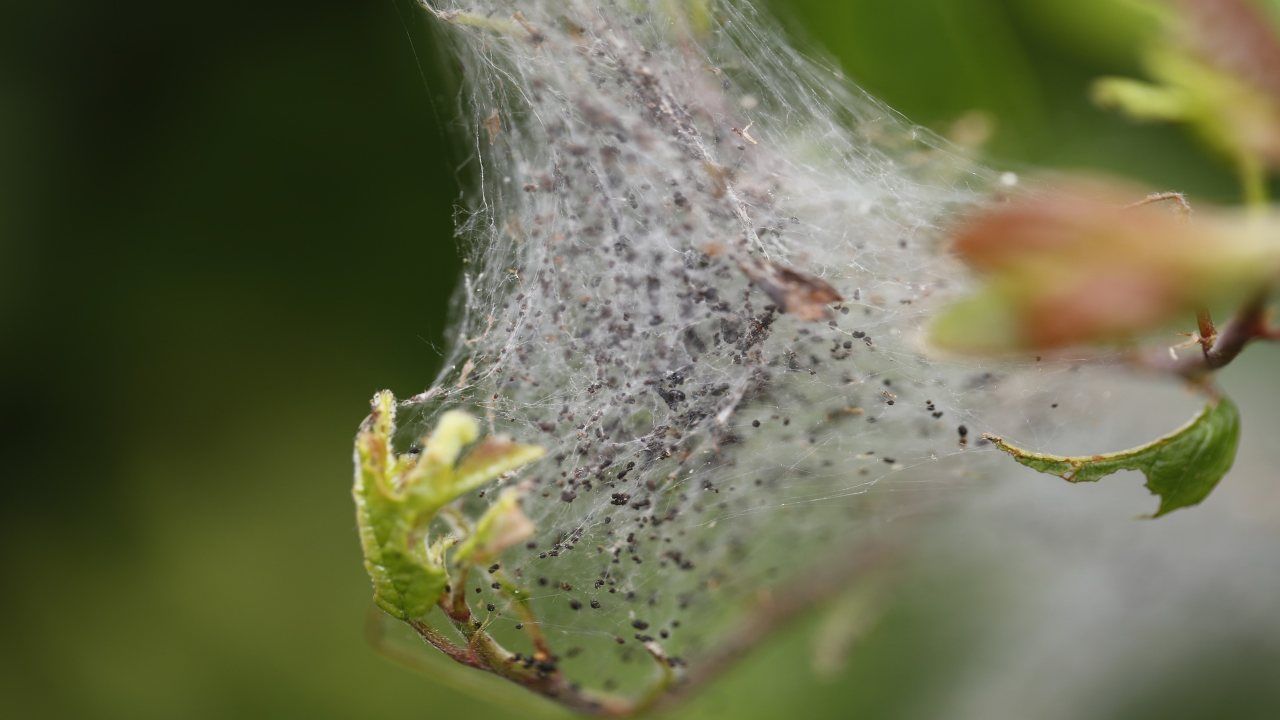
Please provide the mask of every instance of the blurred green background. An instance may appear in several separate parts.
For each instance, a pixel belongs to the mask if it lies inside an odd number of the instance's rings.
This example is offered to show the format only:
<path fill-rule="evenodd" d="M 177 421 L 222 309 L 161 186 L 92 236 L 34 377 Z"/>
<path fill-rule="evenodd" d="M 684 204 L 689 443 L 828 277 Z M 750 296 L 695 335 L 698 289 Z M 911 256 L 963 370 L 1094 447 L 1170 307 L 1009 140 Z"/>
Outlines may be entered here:
<path fill-rule="evenodd" d="M 417 10 L 406 0 L 179 3 L 144 0 L 126 4 L 7 3 L 0 17 L 0 233 L 0 397 L 5 463 L 0 708 L 8 718 L 322 718 L 529 717 L 523 702 L 491 704 L 453 685 L 404 670 L 372 651 L 363 635 L 370 590 L 360 562 L 349 495 L 350 439 L 373 391 L 419 392 L 437 370 L 458 265 L 451 228 L 458 183 L 456 100 Z M 945 133 L 965 112 L 984 111 L 995 123 L 989 154 L 1002 165 L 1105 168 L 1209 199 L 1231 201 L 1236 194 L 1229 171 L 1173 128 L 1137 127 L 1088 105 L 1087 84 L 1100 73 L 1135 73 L 1140 22 L 1109 0 L 778 0 L 776 9 L 806 47 L 825 49 L 854 78 L 911 118 Z M 1001 597 L 970 557 L 941 572 L 919 574 L 834 682 L 812 677 L 805 634 L 795 631 L 769 645 L 682 714 L 687 717 L 938 717 L 934 688 L 963 673 L 977 629 L 961 618 Z M 1177 674 L 1134 695 L 1122 717 L 1215 717 L 1225 697 L 1244 702 L 1231 717 L 1275 717 L 1274 647 L 1243 651 L 1229 686 L 1190 683 Z"/>

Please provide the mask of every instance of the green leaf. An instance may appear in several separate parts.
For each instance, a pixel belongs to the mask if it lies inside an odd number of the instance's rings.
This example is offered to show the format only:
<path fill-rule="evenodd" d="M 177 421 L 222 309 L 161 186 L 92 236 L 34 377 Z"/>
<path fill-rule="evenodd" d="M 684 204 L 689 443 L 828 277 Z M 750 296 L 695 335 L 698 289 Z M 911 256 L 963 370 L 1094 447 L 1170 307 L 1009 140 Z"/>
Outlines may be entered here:
<path fill-rule="evenodd" d="M 929 340 L 932 345 L 944 351 L 973 355 L 997 355 L 1020 350 L 1026 344 L 1021 335 L 1017 299 L 1010 299 L 1002 287 L 981 287 L 970 297 L 963 298 L 942 309 L 928 326 Z"/>
<path fill-rule="evenodd" d="M 471 450 L 468 454 L 457 466 L 453 486 L 450 490 L 451 499 L 462 495 L 482 486 L 506 473 L 539 459 L 545 454 L 545 450 L 538 446 L 517 443 L 501 437 L 486 437 Z"/>
<path fill-rule="evenodd" d="M 421 536 L 415 531 L 425 521 L 420 510 L 412 505 L 400 482 L 409 459 L 396 456 L 390 443 L 395 430 L 395 400 L 393 394 L 384 391 L 375 396 L 371 413 L 357 436 L 355 452 L 356 475 L 353 491 L 357 512 L 357 521 L 366 569 L 373 583 L 375 604 L 400 620 L 424 616 L 443 595 L 447 580 L 444 568 L 427 560 L 420 546 Z"/>
<path fill-rule="evenodd" d="M 444 412 L 433 432 L 425 440 L 421 453 L 396 455 L 390 442 L 395 433 L 396 402 L 392 393 L 384 391 L 374 397 L 372 411 L 356 437 L 354 497 L 360 539 L 367 571 L 373 583 L 375 603 L 394 617 L 405 620 L 423 617 L 439 602 L 449 581 L 443 553 L 455 540 L 447 538 L 430 545 L 426 532 L 432 520 L 446 504 L 542 456 L 542 448 L 515 443 L 504 438 L 487 437 L 477 443 L 479 424 L 464 412 Z M 459 462 L 458 458 L 469 445 L 471 449 Z"/>
<path fill-rule="evenodd" d="M 1135 120 L 1185 123 L 1207 143 L 1237 165 L 1241 173 L 1261 173 L 1263 165 L 1280 166 L 1280 104 L 1265 79 L 1272 75 L 1277 44 L 1275 33 L 1261 27 L 1267 20 L 1243 2 L 1226 3 L 1233 7 L 1211 10 L 1221 21 L 1204 23 L 1205 11 L 1215 4 L 1210 1 L 1172 3 L 1163 20 L 1166 30 L 1146 48 L 1141 61 L 1152 83 L 1120 78 L 1103 78 L 1094 85 L 1093 96 L 1099 106 L 1117 109 Z"/>
<path fill-rule="evenodd" d="M 1174 122 L 1188 120 L 1191 113 L 1190 101 L 1184 92 L 1178 89 L 1125 78 L 1109 77 L 1095 81 L 1092 91 L 1093 101 L 1101 107 L 1117 109 L 1134 120 L 1153 122 Z"/>
<path fill-rule="evenodd" d="M 1148 444 L 1120 452 L 1084 457 L 1066 457 L 1031 452 L 1006 443 L 1002 438 L 989 435 L 984 436 L 1020 463 L 1039 472 L 1056 475 L 1071 483 L 1092 482 L 1122 470 L 1139 470 L 1147 477 L 1146 487 L 1161 499 L 1159 507 L 1153 517 L 1159 517 L 1180 508 L 1193 506 L 1203 501 L 1231 468 L 1238 448 L 1240 421 L 1238 409 L 1229 399 L 1223 398 L 1208 405 L 1193 419 L 1181 428 Z"/>
<path fill-rule="evenodd" d="M 535 527 L 520 508 L 520 492 L 508 487 L 486 511 L 477 523 L 471 535 L 458 549 L 453 560 L 459 564 L 466 562 L 482 565 L 493 561 L 505 550 L 526 540 L 533 535 Z"/>

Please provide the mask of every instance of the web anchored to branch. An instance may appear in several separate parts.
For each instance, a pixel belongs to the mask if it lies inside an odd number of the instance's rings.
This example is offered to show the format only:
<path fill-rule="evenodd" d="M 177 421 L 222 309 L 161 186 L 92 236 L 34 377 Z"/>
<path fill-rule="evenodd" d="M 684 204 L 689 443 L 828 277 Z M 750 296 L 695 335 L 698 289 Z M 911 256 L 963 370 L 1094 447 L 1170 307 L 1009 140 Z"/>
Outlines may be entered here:
<path fill-rule="evenodd" d="M 455 48 L 467 88 L 462 103 L 474 129 L 474 185 L 460 229 L 468 261 L 455 338 L 444 372 L 427 391 L 401 405 L 400 450 L 409 452 L 445 408 L 467 408 L 495 431 L 544 447 L 548 454 L 518 477 L 533 535 L 450 592 L 467 607 L 456 630 L 438 614 L 417 621 L 438 645 L 467 647 L 470 627 L 516 652 L 515 662 L 548 678 L 547 694 L 593 689 L 644 699 L 720 663 L 762 602 L 805 598 L 869 548 L 881 546 L 897 522 L 965 481 L 968 455 L 992 417 L 1023 432 L 1039 432 L 1070 368 L 1049 363 L 981 369 L 927 358 L 918 345 L 919 327 L 938 304 L 963 290 L 964 275 L 936 238 L 948 218 L 1001 188 L 1002 178 L 952 153 L 829 70 L 797 54 L 747 2 L 522 1 L 478 0 L 428 6 Z M 478 518 L 500 493 L 493 486 L 462 500 L 464 515 Z"/>

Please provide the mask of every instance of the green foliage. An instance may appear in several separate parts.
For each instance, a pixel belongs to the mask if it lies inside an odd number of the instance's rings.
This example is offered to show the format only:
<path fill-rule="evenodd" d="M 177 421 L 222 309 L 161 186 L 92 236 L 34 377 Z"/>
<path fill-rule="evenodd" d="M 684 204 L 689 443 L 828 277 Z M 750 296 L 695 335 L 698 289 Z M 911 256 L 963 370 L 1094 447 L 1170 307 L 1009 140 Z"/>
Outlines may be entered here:
<path fill-rule="evenodd" d="M 506 549 L 525 540 L 533 534 L 534 526 L 520 509 L 518 492 L 508 488 L 499 497 L 481 516 L 472 533 L 459 547 L 454 556 L 455 563 L 469 562 L 478 565 L 492 562 Z"/>
<path fill-rule="evenodd" d="M 1148 45 L 1141 62 L 1152 83 L 1111 77 L 1096 81 L 1093 98 L 1101 106 L 1115 109 L 1138 121 L 1173 122 L 1188 125 L 1206 144 L 1236 165 L 1248 201 L 1255 203 L 1265 201 L 1265 169 L 1280 165 L 1280 102 L 1274 84 L 1267 81 L 1280 54 L 1280 42 L 1275 23 L 1259 4 L 1235 0 L 1214 7 L 1208 3 L 1187 3 L 1176 11 L 1161 13 L 1166 30 Z M 1213 23 L 1205 22 L 1205 8 L 1218 17 Z"/>
<path fill-rule="evenodd" d="M 6 387 L 17 477 L 45 477 L 38 463 L 95 469 L 13 486 L 5 521 L 10 615 L 3 696 L 12 717 L 212 720 L 230 715 L 315 720 L 413 717 L 419 707 L 436 716 L 527 720 L 537 707 L 526 699 L 495 708 L 498 682 L 464 695 L 442 661 L 430 679 L 392 671 L 368 648 L 354 618 L 368 601 L 358 582 L 349 496 L 333 488 L 351 480 L 329 450 L 351 441 L 352 404 L 365 402 L 370 377 L 408 388 L 437 369 L 423 343 L 439 345 L 460 264 L 451 234 L 460 151 L 451 144 L 452 96 L 414 3 L 263 3 L 250 19 L 235 4 L 181 5 L 144 0 L 70 14 L 58 3 L 11 3 L 8 87 L 4 207 L 6 331 Z M 1085 106 L 1078 82 L 1085 73 L 1129 69 L 1086 44 L 1103 35 L 1123 49 L 1135 44 L 1105 0 L 922 0 L 918 2 L 771 0 L 852 76 L 909 116 L 937 127 L 977 102 L 998 118 L 997 148 L 1020 165 L 1104 166 L 1222 199 L 1235 187 L 1179 134 L 1116 124 Z M 804 625 L 796 624 L 680 717 L 894 718 L 956 714 L 944 690 L 980 671 L 992 580 L 987 565 L 908 587 L 890 622 L 857 649 L 839 682 L 817 683 L 810 674 Z M 1024 699 L 1024 715 L 1086 714 L 1134 717 L 1271 716 L 1278 700 L 1272 644 L 1218 631 L 1213 644 L 1118 668 L 1102 691 Z M 353 238 L 375 238 L 381 268 L 413 268 L 411 282 L 392 282 L 352 258 Z M 1229 382 L 1263 399 L 1272 392 L 1264 351 Z M 1108 651 L 1073 643 L 1059 659 L 1110 668 Z M 70 442 L 67 423 L 46 412 L 84 408 L 94 429 Z M 1220 611 L 1186 618 L 1188 637 L 1233 608 L 1232 588 L 1225 588 Z M 968 27 L 1005 27 L 1009 7 L 1028 18 L 998 43 Z M 1264 445 L 1240 485 L 1263 481 L 1274 452 Z M 94 589 L 87 616 L 82 594 L 48 592 L 72 576 Z M 162 19 L 183 24 L 183 33 L 138 32 Z M 1275 433 L 1274 415 L 1251 417 L 1259 437 Z M 374 337 L 379 348 L 319 361 L 336 347 L 367 348 Z M 959 28 L 936 20 L 945 11 L 969 23 Z M 103 78 L 116 78 L 128 92 L 104 92 Z M 110 38 L 130 39 L 118 52 L 102 52 Z M 1235 529 L 1227 535 L 1243 546 L 1258 539 Z M 971 644 L 955 640 L 968 625 L 977 625 Z M 428 92 L 406 33 L 416 39 Z M 1079 16 L 1073 36 L 1059 17 Z M 138 72 L 141 58 L 165 73 Z"/>
<path fill-rule="evenodd" d="M 1101 106 L 1115 109 L 1135 120 L 1147 122 L 1175 122 L 1187 124 L 1211 147 L 1237 165 L 1242 173 L 1254 173 L 1258 155 L 1272 153 L 1277 142 L 1276 131 L 1280 110 L 1273 98 L 1185 53 L 1161 46 L 1148 54 L 1145 64 L 1156 84 L 1121 78 L 1102 78 L 1094 86 L 1094 100 Z"/>
<path fill-rule="evenodd" d="M 1162 30 L 1142 43 L 1141 63 L 1149 81 L 1111 77 L 1094 82 L 1093 101 L 1138 121 L 1183 123 L 1236 168 L 1249 212 L 1247 218 L 1212 210 L 1189 220 L 1190 207 L 1178 193 L 1156 193 L 1138 201 L 1123 199 L 1124 189 L 1075 188 L 1037 198 L 1022 198 L 978 214 L 953 234 L 954 250 L 985 280 L 975 293 L 945 309 L 929 329 L 936 346 L 955 352 L 984 355 L 1133 342 L 1195 311 L 1204 361 L 1178 359 L 1161 367 L 1205 389 L 1211 372 L 1228 364 L 1251 340 L 1280 338 L 1269 326 L 1264 305 L 1272 295 L 1280 256 L 1276 221 L 1267 203 L 1267 173 L 1280 167 L 1280 90 L 1273 71 L 1280 59 L 1280 35 L 1274 2 L 1264 5 L 1246 0 L 1189 0 L 1168 6 L 1141 0 L 1134 5 L 1149 10 Z M 1095 481 L 1118 470 L 1133 469 L 1146 473 L 1148 488 L 1162 499 L 1156 517 L 1201 502 L 1232 466 L 1239 438 L 1239 414 L 1230 400 L 1218 399 L 1182 430 L 1122 453 L 1084 457 L 1062 457 L 1028 452 L 993 437 L 998 446 L 1026 466 L 1076 482 Z M 1242 307 L 1221 337 L 1212 322 L 1212 309 L 1234 305 Z M 1178 202 L 1185 212 L 1177 221 L 1140 207 L 1165 200 Z M 1154 366 L 1136 354 L 1129 357 L 1135 365 Z"/>
<path fill-rule="evenodd" d="M 429 545 L 426 531 L 431 522 L 448 503 L 542 456 L 543 449 L 491 436 L 477 443 L 480 428 L 472 417 L 457 411 L 446 412 L 424 442 L 420 453 L 396 454 L 392 446 L 395 427 L 396 400 L 390 391 L 383 391 L 373 398 L 372 411 L 356 438 L 354 496 L 365 566 L 373 582 L 375 603 L 394 617 L 405 620 L 423 617 L 444 595 L 449 579 L 445 556 L 455 539 L 448 535 Z M 503 508 L 500 515 L 486 515 L 481 522 L 488 535 L 479 541 L 492 549 L 504 516 L 519 512 L 515 495 L 506 492 L 494 508 Z M 462 451 L 471 444 L 471 450 L 459 461 Z M 469 539 L 468 554 L 478 536 Z M 500 551 L 490 549 L 486 557 Z"/>
<path fill-rule="evenodd" d="M 1240 421 L 1238 409 L 1229 399 L 1223 398 L 1206 406 L 1202 412 L 1180 429 L 1147 444 L 1120 452 L 1084 457 L 1065 457 L 1031 452 L 1012 445 L 997 437 L 987 437 L 1001 450 L 1015 458 L 1018 462 L 1039 472 L 1056 475 L 1071 483 L 1094 482 L 1119 471 L 1132 470 L 1142 471 L 1147 478 L 1146 487 L 1161 499 L 1154 518 L 1181 508 L 1197 505 L 1206 498 L 1233 465 L 1239 441 Z"/>

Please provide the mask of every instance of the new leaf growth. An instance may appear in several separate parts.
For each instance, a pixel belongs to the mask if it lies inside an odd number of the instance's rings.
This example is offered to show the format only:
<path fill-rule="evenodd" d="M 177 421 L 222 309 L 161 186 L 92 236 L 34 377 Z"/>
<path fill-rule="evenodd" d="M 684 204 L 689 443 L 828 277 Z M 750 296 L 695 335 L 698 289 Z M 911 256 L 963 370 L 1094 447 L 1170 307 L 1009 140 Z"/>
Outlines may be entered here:
<path fill-rule="evenodd" d="M 391 392 L 385 390 L 374 397 L 371 412 L 356 438 L 354 499 L 365 565 L 374 585 L 374 599 L 378 606 L 400 620 L 420 619 L 442 599 L 449 581 L 446 553 L 458 539 L 447 535 L 430 544 L 428 526 L 442 509 L 464 495 L 543 456 L 543 449 L 497 437 L 479 439 L 479 424 L 468 415 L 454 410 L 442 415 L 434 431 L 422 441 L 421 452 L 397 454 L 391 446 L 395 431 L 396 401 Z M 508 490 L 481 520 L 476 534 L 464 540 L 458 556 L 477 552 L 486 559 L 500 553 L 527 521 L 520 512 L 516 495 Z"/>

